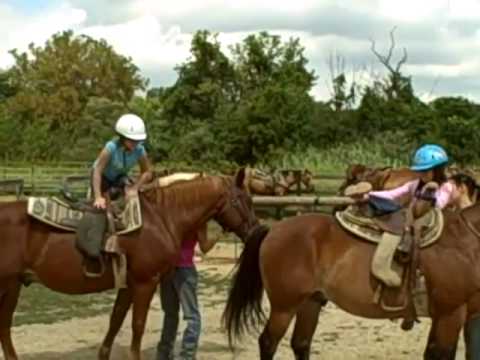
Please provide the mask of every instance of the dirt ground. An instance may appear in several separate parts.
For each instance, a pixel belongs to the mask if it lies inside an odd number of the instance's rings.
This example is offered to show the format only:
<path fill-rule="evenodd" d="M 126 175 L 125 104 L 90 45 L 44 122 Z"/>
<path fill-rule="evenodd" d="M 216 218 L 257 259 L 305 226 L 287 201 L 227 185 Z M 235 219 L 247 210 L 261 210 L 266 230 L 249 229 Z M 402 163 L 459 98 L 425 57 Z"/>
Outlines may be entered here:
<path fill-rule="evenodd" d="M 429 320 L 425 319 L 410 332 L 402 332 L 399 323 L 385 320 L 368 320 L 352 316 L 338 309 L 331 303 L 322 312 L 312 348 L 312 359 L 344 360 L 349 359 L 421 359 L 429 326 Z M 222 360 L 232 359 L 245 360 L 258 359 L 257 340 L 258 334 L 251 334 L 237 348 L 235 354 L 229 351 L 225 335 L 220 326 L 220 320 L 224 305 L 228 283 L 227 276 L 231 270 L 235 251 L 232 244 L 219 244 L 212 254 L 198 262 L 198 268 L 209 280 L 209 284 L 200 284 L 200 300 L 202 312 L 202 334 L 198 356 L 199 360 L 215 359 Z M 22 359 L 29 360 L 65 359 L 72 360 L 95 359 L 97 349 L 107 329 L 109 314 L 81 319 L 76 318 L 47 325 L 23 325 L 14 328 L 13 333 L 16 346 Z M 145 360 L 155 359 L 155 347 L 160 335 L 162 315 L 160 309 L 158 295 L 152 304 L 143 344 Z M 117 360 L 128 359 L 128 346 L 131 334 L 129 317 L 121 330 L 113 352 L 112 359 Z M 291 328 L 277 350 L 277 359 L 294 359 L 289 344 Z M 457 359 L 464 359 L 463 344 L 460 344 Z M 218 278 L 219 287 L 210 282 Z"/>

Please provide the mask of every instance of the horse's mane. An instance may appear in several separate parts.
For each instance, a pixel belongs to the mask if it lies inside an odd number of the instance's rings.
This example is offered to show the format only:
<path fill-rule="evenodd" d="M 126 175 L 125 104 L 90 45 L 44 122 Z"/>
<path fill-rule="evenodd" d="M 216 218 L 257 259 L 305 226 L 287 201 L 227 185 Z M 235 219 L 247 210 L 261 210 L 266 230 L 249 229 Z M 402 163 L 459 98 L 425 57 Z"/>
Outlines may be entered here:
<path fill-rule="evenodd" d="M 232 181 L 231 177 L 223 176 L 213 176 L 201 174 L 191 179 L 178 179 L 164 186 L 159 185 L 159 178 L 156 178 L 152 183 L 147 185 L 143 192 L 144 196 L 152 202 L 157 204 L 166 203 L 171 206 L 181 205 L 188 207 L 189 204 L 197 203 L 207 199 L 212 196 L 212 190 L 229 185 Z"/>

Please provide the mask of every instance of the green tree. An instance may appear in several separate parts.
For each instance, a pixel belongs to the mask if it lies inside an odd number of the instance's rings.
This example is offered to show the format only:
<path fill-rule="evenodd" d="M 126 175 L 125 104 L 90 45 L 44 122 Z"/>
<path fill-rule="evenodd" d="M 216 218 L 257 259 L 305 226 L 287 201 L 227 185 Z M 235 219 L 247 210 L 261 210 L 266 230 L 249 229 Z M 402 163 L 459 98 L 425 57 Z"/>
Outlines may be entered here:
<path fill-rule="evenodd" d="M 446 119 L 453 116 L 457 116 L 466 119 L 477 117 L 480 112 L 480 105 L 476 104 L 469 100 L 465 98 L 461 97 L 439 97 L 432 101 L 430 105 L 435 112 L 437 113 L 439 118 Z"/>
<path fill-rule="evenodd" d="M 53 35 L 42 48 L 31 44 L 27 52 L 20 53 L 16 50 L 11 51 L 16 62 L 9 72 L 8 84 L 15 90 L 15 94 L 5 101 L 9 129 L 21 128 L 22 136 L 14 146 L 13 151 L 19 157 L 30 159 L 91 159 L 99 148 L 98 142 L 104 140 L 108 130 L 110 134 L 115 120 L 121 112 L 127 111 L 135 91 L 144 89 L 147 84 L 146 80 L 140 76 L 139 70 L 130 59 L 118 54 L 103 40 L 95 40 L 87 36 L 75 36 L 71 30 Z"/>
<path fill-rule="evenodd" d="M 309 138 L 308 126 L 311 121 L 315 103 L 309 94 L 315 80 L 314 72 L 306 68 L 308 62 L 304 55 L 304 49 L 301 45 L 299 39 L 291 39 L 283 43 L 280 37 L 262 32 L 255 35 L 250 35 L 241 43 L 232 48 L 236 72 L 239 100 L 237 104 L 226 109 L 230 116 L 222 118 L 222 127 L 217 129 L 219 137 L 226 146 L 225 155 L 239 163 L 254 163 L 260 160 L 265 160 L 282 152 L 306 144 Z"/>
<path fill-rule="evenodd" d="M 192 39 L 191 48 L 192 59 L 176 67 L 178 78 L 175 84 L 162 92 L 164 97 L 163 106 L 163 116 L 170 122 L 183 122 L 182 126 L 191 121 L 199 120 L 208 122 L 212 120 L 217 109 L 224 101 L 234 101 L 234 86 L 235 76 L 233 66 L 221 49 L 216 35 L 205 30 L 196 32 Z"/>
<path fill-rule="evenodd" d="M 111 101 L 121 103 L 126 107 L 136 90 L 144 89 L 146 82 L 139 74 L 139 69 L 132 63 L 130 59 L 118 54 L 103 40 L 95 40 L 85 35 L 75 36 L 71 30 L 53 35 L 42 48 L 30 43 L 28 52 L 19 53 L 16 49 L 11 52 L 15 59 L 15 64 L 11 71 L 11 81 L 17 92 L 8 102 L 10 111 L 20 115 L 23 120 L 32 121 L 42 119 L 48 121 L 52 129 L 59 126 L 64 122 L 77 121 L 86 107 L 91 97 L 105 98 Z"/>
<path fill-rule="evenodd" d="M 11 71 L 10 70 L 6 70 L 4 71 L 0 70 L 0 103 L 4 102 L 6 100 L 14 95 L 15 95 L 16 91 L 12 83 L 11 75 Z"/>

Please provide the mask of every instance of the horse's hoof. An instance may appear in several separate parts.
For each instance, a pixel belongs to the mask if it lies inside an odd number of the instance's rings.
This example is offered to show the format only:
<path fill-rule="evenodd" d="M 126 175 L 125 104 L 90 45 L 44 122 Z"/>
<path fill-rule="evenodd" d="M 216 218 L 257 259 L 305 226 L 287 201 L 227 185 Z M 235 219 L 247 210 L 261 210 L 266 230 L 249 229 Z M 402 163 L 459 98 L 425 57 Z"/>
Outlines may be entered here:
<path fill-rule="evenodd" d="M 407 331 L 411 330 L 413 328 L 415 321 L 412 319 L 405 319 L 402 321 L 401 328 L 402 330 Z"/>
<path fill-rule="evenodd" d="M 109 360 L 110 356 L 110 348 L 104 347 L 103 346 L 99 349 L 98 356 L 98 360 Z"/>
<path fill-rule="evenodd" d="M 37 278 L 36 274 L 31 271 L 26 271 L 20 275 L 20 282 L 26 287 L 30 286 L 32 283 L 37 282 L 38 282 L 38 278 Z"/>

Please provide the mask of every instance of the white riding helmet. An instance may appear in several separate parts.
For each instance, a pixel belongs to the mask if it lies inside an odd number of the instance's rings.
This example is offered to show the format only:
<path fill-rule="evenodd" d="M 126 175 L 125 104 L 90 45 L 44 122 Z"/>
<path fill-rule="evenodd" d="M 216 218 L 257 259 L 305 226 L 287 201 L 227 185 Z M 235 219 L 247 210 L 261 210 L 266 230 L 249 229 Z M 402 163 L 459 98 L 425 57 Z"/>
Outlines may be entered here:
<path fill-rule="evenodd" d="M 122 136 L 128 139 L 137 141 L 141 141 L 145 140 L 147 136 L 144 122 L 139 116 L 132 114 L 123 114 L 117 121 L 115 127 L 115 131 Z"/>

